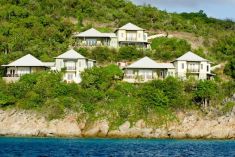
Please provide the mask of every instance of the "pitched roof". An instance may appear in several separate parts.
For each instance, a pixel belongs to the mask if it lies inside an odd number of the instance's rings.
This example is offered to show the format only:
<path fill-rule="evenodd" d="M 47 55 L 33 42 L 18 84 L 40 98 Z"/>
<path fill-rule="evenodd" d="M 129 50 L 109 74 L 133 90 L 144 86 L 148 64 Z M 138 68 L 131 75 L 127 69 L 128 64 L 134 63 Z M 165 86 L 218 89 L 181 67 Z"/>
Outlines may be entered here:
<path fill-rule="evenodd" d="M 73 36 L 78 37 L 108 37 L 113 38 L 111 37 L 116 37 L 116 34 L 114 33 L 102 33 L 97 30 L 93 28 L 92 28 L 88 30 L 87 30 L 76 35 Z"/>
<path fill-rule="evenodd" d="M 46 65 L 38 59 L 31 55 L 32 54 L 28 54 L 14 61 L 7 65 L 3 65 L 1 66 L 12 67 L 22 67 L 20 66 L 25 67 L 43 67 Z"/>
<path fill-rule="evenodd" d="M 137 26 L 131 23 L 127 23 L 127 24 L 119 28 L 119 29 L 128 30 L 144 30 L 144 29 Z"/>
<path fill-rule="evenodd" d="M 180 57 L 175 60 L 177 61 L 209 61 L 197 55 L 190 51 L 186 53 Z"/>
<path fill-rule="evenodd" d="M 150 69 L 173 69 L 174 67 L 175 66 L 171 63 L 158 63 L 148 57 L 145 57 L 137 61 L 126 67 L 127 68 L 135 68 Z"/>
<path fill-rule="evenodd" d="M 68 51 L 67 51 L 64 53 L 54 58 L 65 59 L 77 59 L 86 58 L 74 50 L 72 49 Z"/>

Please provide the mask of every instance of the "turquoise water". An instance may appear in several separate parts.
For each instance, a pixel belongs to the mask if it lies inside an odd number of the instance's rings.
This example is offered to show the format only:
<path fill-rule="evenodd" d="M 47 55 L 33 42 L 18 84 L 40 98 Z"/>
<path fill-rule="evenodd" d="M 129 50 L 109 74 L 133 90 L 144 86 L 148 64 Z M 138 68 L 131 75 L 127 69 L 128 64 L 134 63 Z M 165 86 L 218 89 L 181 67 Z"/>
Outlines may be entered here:
<path fill-rule="evenodd" d="M 235 157 L 235 141 L 221 141 L 217 140 L 213 141 L 205 140 L 159 140 L 135 139 L 72 139 L 50 138 L 0 138 L 0 157 L 78 157 L 90 157 L 116 157 L 156 157 L 154 156 L 165 157 L 169 156 L 173 157 Z"/>

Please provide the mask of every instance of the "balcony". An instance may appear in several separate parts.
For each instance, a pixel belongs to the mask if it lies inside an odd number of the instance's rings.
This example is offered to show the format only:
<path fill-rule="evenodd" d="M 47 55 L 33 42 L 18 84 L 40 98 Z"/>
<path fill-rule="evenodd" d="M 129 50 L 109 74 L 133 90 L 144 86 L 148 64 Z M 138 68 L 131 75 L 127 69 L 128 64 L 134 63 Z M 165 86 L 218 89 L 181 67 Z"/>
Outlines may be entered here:
<path fill-rule="evenodd" d="M 126 41 L 137 41 L 137 38 L 135 37 L 128 37 L 127 36 Z"/>
<path fill-rule="evenodd" d="M 138 75 L 138 76 L 130 74 L 128 74 L 124 76 L 124 79 L 130 79 L 141 80 L 145 81 L 148 80 L 152 80 L 155 78 L 151 75 Z"/>
<path fill-rule="evenodd" d="M 198 69 L 187 69 L 187 72 L 190 73 L 199 73 L 201 71 Z"/>
<path fill-rule="evenodd" d="M 76 67 L 74 66 L 67 66 L 66 69 L 68 71 L 76 71 Z"/>
<path fill-rule="evenodd" d="M 13 83 L 17 82 L 20 78 L 20 76 L 16 74 L 15 75 L 9 74 L 7 74 L 6 77 L 1 78 L 7 83 Z"/>
<path fill-rule="evenodd" d="M 20 75 L 16 74 L 6 74 L 6 77 L 20 77 Z"/>

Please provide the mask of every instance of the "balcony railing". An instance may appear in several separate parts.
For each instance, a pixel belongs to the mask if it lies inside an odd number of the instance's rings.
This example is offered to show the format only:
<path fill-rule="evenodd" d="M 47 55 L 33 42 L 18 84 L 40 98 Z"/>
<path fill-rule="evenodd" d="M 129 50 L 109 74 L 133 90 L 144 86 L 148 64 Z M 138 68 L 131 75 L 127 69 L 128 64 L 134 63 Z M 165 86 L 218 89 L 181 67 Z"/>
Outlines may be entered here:
<path fill-rule="evenodd" d="M 201 71 L 198 69 L 187 69 L 187 72 L 192 73 L 197 73 Z"/>
<path fill-rule="evenodd" d="M 127 37 L 126 40 L 129 41 L 137 41 L 137 38 L 133 37 Z"/>
<path fill-rule="evenodd" d="M 67 65 L 66 70 L 76 70 L 76 67 L 74 66 L 68 66 Z"/>
<path fill-rule="evenodd" d="M 124 79 L 130 79 L 143 80 L 152 80 L 155 78 L 151 75 L 137 75 L 139 76 L 133 75 L 126 75 L 125 74 Z"/>
<path fill-rule="evenodd" d="M 6 74 L 6 77 L 20 77 L 22 75 L 14 74 Z"/>

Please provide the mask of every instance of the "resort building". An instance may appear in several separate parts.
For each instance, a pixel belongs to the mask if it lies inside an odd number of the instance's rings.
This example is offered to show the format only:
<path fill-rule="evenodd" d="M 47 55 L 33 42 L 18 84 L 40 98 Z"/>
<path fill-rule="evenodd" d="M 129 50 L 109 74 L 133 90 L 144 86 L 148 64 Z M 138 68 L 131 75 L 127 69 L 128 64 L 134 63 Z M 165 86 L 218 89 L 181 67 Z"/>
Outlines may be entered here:
<path fill-rule="evenodd" d="M 75 34 L 73 37 L 75 38 L 76 42 L 76 46 L 94 47 L 95 46 L 106 46 L 116 48 L 122 46 L 128 45 L 132 45 L 143 48 L 149 48 L 148 38 L 148 34 L 146 33 L 145 29 L 139 27 L 131 23 L 129 23 L 119 28 L 113 33 L 102 33 L 97 30 L 93 28 L 90 29 L 80 33 Z"/>
<path fill-rule="evenodd" d="M 7 82 L 16 82 L 22 75 L 29 74 L 37 72 L 47 70 L 45 69 L 50 69 L 55 64 L 52 62 L 43 62 L 39 60 L 30 54 L 28 54 L 20 58 L 15 61 L 14 61 L 7 65 L 3 65 L 1 66 L 6 67 L 6 76 L 2 78 Z"/>
<path fill-rule="evenodd" d="M 116 48 L 118 46 L 117 37 L 115 33 L 102 33 L 97 30 L 93 28 L 90 29 L 84 32 L 79 33 L 79 34 L 73 36 L 76 38 L 76 42 L 77 46 L 89 46 L 87 47 L 102 46 L 114 47 Z"/>
<path fill-rule="evenodd" d="M 150 81 L 156 79 L 163 79 L 169 76 L 175 76 L 175 68 L 173 64 L 171 63 L 158 63 L 148 57 L 145 57 L 124 68 L 124 81 L 132 83 L 140 83 Z"/>
<path fill-rule="evenodd" d="M 95 64 L 95 60 L 88 59 L 77 52 L 74 50 L 72 49 L 56 57 L 55 58 L 55 69 L 58 71 L 64 71 L 64 75 L 63 80 L 67 82 L 67 83 L 76 82 L 74 83 L 79 83 L 81 82 L 81 78 L 80 73 L 84 71 L 84 70 L 88 68 L 92 68 Z"/>
<path fill-rule="evenodd" d="M 204 80 L 213 78 L 214 74 L 211 73 L 211 62 L 197 55 L 192 52 L 187 52 L 187 53 L 178 58 L 174 61 L 172 63 L 174 64 L 176 71 L 176 76 L 184 80 L 185 79 L 186 79 L 189 77 L 193 77 L 196 79 Z"/>
<path fill-rule="evenodd" d="M 124 70 L 124 79 L 122 80 L 132 83 L 138 83 L 150 81 L 156 79 L 163 79 L 169 76 L 176 77 L 180 78 L 180 79 L 184 80 L 190 77 L 200 80 L 212 79 L 214 75 L 214 74 L 211 73 L 211 62 L 191 52 L 187 52 L 187 53 L 178 58 L 174 61 L 171 63 L 158 63 L 151 59 L 147 57 L 145 57 L 137 61 L 130 65 L 123 68 Z"/>
<path fill-rule="evenodd" d="M 118 44 L 119 46 L 126 45 L 132 45 L 140 47 L 147 48 L 149 47 L 148 39 L 148 35 L 145 30 L 145 29 L 139 27 L 131 23 L 129 23 L 117 29 L 115 32 L 117 36 L 118 40 Z"/>
<path fill-rule="evenodd" d="M 76 83 L 80 83 L 81 81 L 80 73 L 86 69 L 91 68 L 95 65 L 95 61 L 90 59 L 88 59 L 83 56 L 74 50 L 72 49 L 56 57 L 55 58 L 55 62 L 43 62 L 39 60 L 30 54 L 26 55 L 15 61 L 7 65 L 3 65 L 1 66 L 6 67 L 6 76 L 2 78 L 7 82 L 14 82 L 18 81 L 21 76 L 24 75 L 46 70 L 58 71 L 62 71 L 64 72 L 63 81 L 65 81 L 68 83 L 74 82 Z"/>

